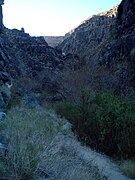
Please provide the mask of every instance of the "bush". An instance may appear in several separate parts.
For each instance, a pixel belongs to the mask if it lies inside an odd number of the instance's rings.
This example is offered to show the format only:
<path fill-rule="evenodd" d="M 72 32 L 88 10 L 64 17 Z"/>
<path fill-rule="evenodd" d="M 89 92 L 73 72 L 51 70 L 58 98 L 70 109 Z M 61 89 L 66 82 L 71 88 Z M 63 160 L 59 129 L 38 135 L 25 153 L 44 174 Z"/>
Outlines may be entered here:
<path fill-rule="evenodd" d="M 118 155 L 122 157 L 126 158 L 134 156 L 135 148 L 135 114 L 134 110 L 135 104 L 135 100 L 133 99 L 122 98 L 114 95 L 108 92 L 104 92 L 100 91 L 94 95 L 86 90 L 83 90 L 80 95 L 80 98 L 77 103 L 72 104 L 65 102 L 56 105 L 56 111 L 72 121 L 74 127 L 77 132 L 80 139 L 84 141 L 92 147 L 96 148 L 96 149 L 105 153 L 108 155 Z"/>
<path fill-rule="evenodd" d="M 133 156 L 135 151 L 134 141 L 135 135 L 134 126 L 135 128 L 135 118 L 134 107 L 135 103 L 134 101 L 130 101 L 126 99 L 125 100 L 121 100 L 120 98 L 109 93 L 101 92 L 99 92 L 91 103 L 90 113 L 89 114 L 89 118 L 87 119 L 87 123 L 88 127 L 86 127 L 86 129 L 90 128 L 90 130 L 86 132 L 89 136 L 89 137 L 96 140 L 96 144 L 94 141 L 94 146 L 96 145 L 97 148 L 102 151 L 109 155 L 117 154 L 124 157 Z M 91 140 L 88 139 L 88 143 L 92 144 L 91 143 Z"/>
<path fill-rule="evenodd" d="M 21 96 L 20 96 L 17 94 L 12 94 L 8 104 L 7 107 L 8 111 L 9 110 L 14 107 L 18 106 L 21 102 Z"/>
<path fill-rule="evenodd" d="M 49 109 L 50 107 L 56 110 L 57 113 L 63 117 L 66 117 L 67 120 L 73 123 L 74 120 L 75 122 L 78 116 L 79 111 L 77 105 L 75 103 L 71 103 L 66 101 L 60 101 L 62 102 L 58 102 L 52 103 L 49 105 Z"/>

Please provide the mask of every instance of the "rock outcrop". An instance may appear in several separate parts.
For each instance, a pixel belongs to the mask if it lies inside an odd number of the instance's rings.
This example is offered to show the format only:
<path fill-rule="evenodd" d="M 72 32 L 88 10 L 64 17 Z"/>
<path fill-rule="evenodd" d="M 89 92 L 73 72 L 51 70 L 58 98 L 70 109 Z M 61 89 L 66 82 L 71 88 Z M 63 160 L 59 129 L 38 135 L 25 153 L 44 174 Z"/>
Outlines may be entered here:
<path fill-rule="evenodd" d="M 122 94 L 127 95 L 131 93 L 135 88 L 135 62 L 134 64 L 135 56 L 135 23 L 134 19 L 135 13 L 135 2 L 131 0 L 123 0 L 119 6 L 114 8 L 107 12 L 96 15 L 91 17 L 86 20 L 79 26 L 68 34 L 66 39 L 57 48 L 62 50 L 63 53 L 67 54 L 69 53 L 78 55 L 84 63 L 86 67 L 84 68 L 86 73 L 86 68 L 87 66 L 87 71 L 85 79 L 87 80 L 86 85 L 89 85 L 90 88 L 98 90 L 100 89 L 105 90 L 110 90 L 117 94 Z"/>
<path fill-rule="evenodd" d="M 49 46 L 43 37 L 32 37 L 24 32 L 24 30 L 19 30 L 15 29 L 11 30 L 5 28 L 1 36 L 1 49 L 2 47 L 1 54 L 3 59 L 4 57 L 4 61 L 1 61 L 1 67 L 2 71 L 1 76 L 1 80 L 8 81 L 9 77 L 13 82 L 13 86 L 12 90 L 14 94 L 25 97 L 30 95 L 33 93 L 43 93 L 50 97 L 51 94 L 52 98 L 51 99 L 57 99 L 52 97 L 60 95 L 64 96 L 62 91 L 61 93 L 61 78 L 63 77 L 64 69 L 70 68 L 71 69 L 78 69 L 80 64 L 78 56 L 72 55 L 67 55 L 69 56 L 62 55 L 62 52 Z M 6 70 L 3 74 L 3 70 L 6 66 Z"/>
<path fill-rule="evenodd" d="M 52 100 L 58 93 L 64 97 L 63 93 L 64 87 L 62 83 L 67 81 L 68 87 L 73 85 L 69 81 L 75 79 L 71 72 L 77 71 L 81 77 L 79 78 L 79 84 L 82 77 L 80 71 L 84 70 L 83 76 L 84 76 L 85 85 L 87 85 L 93 89 L 107 89 L 119 94 L 121 93 L 128 94 L 134 90 L 135 86 L 135 77 L 134 68 L 135 50 L 134 46 L 135 42 L 134 21 L 134 2 L 130 0 L 123 0 L 119 7 L 116 7 L 107 12 L 92 16 L 86 20 L 78 27 L 73 30 L 65 36 L 65 40 L 55 49 L 49 46 L 43 37 L 31 37 L 22 30 L 20 31 L 15 29 L 11 30 L 5 28 L 3 33 L 1 33 L 0 42 L 0 56 L 1 60 L 0 65 L 0 70 L 1 88 L 3 84 L 6 87 L 11 86 L 11 78 L 14 83 L 14 93 L 25 96 L 27 94 L 45 92 Z M 5 100 L 1 98 L 1 102 L 4 102 L 2 106 L 7 103 L 10 92 L 6 96 L 2 91 L 2 96 Z M 69 79 L 66 81 L 65 76 Z M 69 75 L 68 77 L 67 71 L 69 71 Z M 74 87 L 75 83 L 73 83 Z M 53 94 L 51 98 L 50 97 Z"/>
<path fill-rule="evenodd" d="M 61 53 L 48 45 L 44 39 L 43 37 L 32 37 L 22 31 L 20 31 L 16 29 L 11 30 L 7 29 L 5 29 L 3 34 L 1 36 L 1 40 L 2 44 L 3 52 L 6 52 L 6 59 L 7 57 L 8 61 L 6 64 L 6 68 L 12 78 L 12 79 L 16 80 L 18 79 L 20 83 L 20 85 L 25 86 L 17 93 L 21 93 L 25 92 L 25 88 L 28 92 L 30 90 L 26 88 L 29 84 L 27 80 L 31 78 L 31 83 L 34 87 L 34 82 L 35 84 L 35 92 L 37 88 L 38 91 L 44 89 L 44 90 L 50 86 L 53 88 L 52 86 L 57 86 L 58 82 L 57 83 L 60 72 L 59 74 L 58 72 L 62 70 L 63 66 L 63 57 Z"/>
<path fill-rule="evenodd" d="M 68 33 L 66 35 L 66 39 L 57 47 L 63 50 L 61 51 L 66 54 L 70 53 L 74 54 L 78 54 L 80 57 L 85 59 L 88 58 L 89 60 L 90 55 L 93 55 L 93 53 L 97 52 L 97 47 L 101 44 L 107 39 L 109 38 L 111 33 L 110 32 L 111 29 L 114 24 L 116 18 L 117 7 L 114 8 L 107 12 L 96 15 L 90 17 L 84 21 L 76 28 L 72 30 Z M 92 51 L 96 50 L 95 51 L 95 52 Z"/>
<path fill-rule="evenodd" d="M 0 0 L 0 31 L 2 31 L 3 27 L 3 16 L 2 5 L 4 4 L 4 0 Z"/>
<path fill-rule="evenodd" d="M 119 6 L 118 8 L 118 12 L 115 27 L 115 38 L 111 41 L 109 41 L 105 46 L 104 44 L 104 49 L 100 55 L 100 62 L 104 64 L 105 62 L 107 65 L 108 69 L 110 69 L 110 72 L 113 77 L 113 78 L 117 80 L 114 86 L 115 86 L 115 92 L 118 93 L 128 94 L 135 90 L 135 20 L 134 22 L 135 14 L 135 2 L 131 0 L 123 0 Z"/>
<path fill-rule="evenodd" d="M 135 26 L 135 1 L 133 0 L 123 0 L 119 6 L 118 10 L 117 21 L 117 25 L 118 33 L 119 35 L 132 33 L 135 32 L 134 26 Z"/>
<path fill-rule="evenodd" d="M 11 82 L 11 78 L 8 72 L 7 66 L 9 62 L 9 60 L 7 54 L 3 48 L 3 40 L 0 36 L 0 112 L 2 112 L 2 113 L 6 111 L 6 107 L 10 98 L 10 90 Z"/>

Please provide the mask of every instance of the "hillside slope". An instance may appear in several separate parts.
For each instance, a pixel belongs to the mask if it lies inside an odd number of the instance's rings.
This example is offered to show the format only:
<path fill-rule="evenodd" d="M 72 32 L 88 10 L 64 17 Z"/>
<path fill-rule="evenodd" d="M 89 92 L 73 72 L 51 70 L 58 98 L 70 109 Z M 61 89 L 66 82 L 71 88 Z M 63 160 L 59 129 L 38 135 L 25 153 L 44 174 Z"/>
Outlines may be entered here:
<path fill-rule="evenodd" d="M 135 65 L 134 61 L 135 57 L 134 50 L 135 52 L 135 34 L 134 30 L 135 24 L 134 18 L 135 14 L 134 7 L 134 1 L 127 0 L 123 0 L 118 8 L 116 7 L 107 12 L 96 15 L 91 17 L 86 20 L 79 26 L 67 35 L 67 39 L 58 46 L 58 49 L 60 49 L 66 54 L 70 53 L 78 55 L 81 59 L 86 65 L 87 69 L 85 72 L 87 72 L 86 77 L 87 84 L 93 89 L 110 90 L 117 94 L 122 94 L 127 95 L 131 93 L 135 88 Z"/>
<path fill-rule="evenodd" d="M 109 11 L 95 15 L 94 15 L 90 17 L 84 21 L 76 28 L 72 30 L 64 36 L 66 36 L 66 39 L 57 47 L 63 50 L 61 51 L 66 54 L 70 53 L 75 54 L 77 54 L 82 58 L 86 59 L 86 56 L 89 55 L 89 57 L 87 57 L 89 60 L 90 55 L 94 54 L 96 52 L 97 48 L 97 46 L 99 46 L 110 37 L 111 33 L 110 31 L 116 19 L 117 7 L 115 7 Z"/>

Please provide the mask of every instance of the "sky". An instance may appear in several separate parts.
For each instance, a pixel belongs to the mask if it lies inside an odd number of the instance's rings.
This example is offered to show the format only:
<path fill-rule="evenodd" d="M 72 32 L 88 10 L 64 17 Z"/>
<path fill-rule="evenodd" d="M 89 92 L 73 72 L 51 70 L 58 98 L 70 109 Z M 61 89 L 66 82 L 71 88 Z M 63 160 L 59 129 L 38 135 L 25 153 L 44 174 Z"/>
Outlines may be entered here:
<path fill-rule="evenodd" d="M 76 27 L 83 21 L 89 17 L 89 16 L 98 14 L 98 13 L 106 11 L 110 9 L 119 4 L 120 4 L 121 0 L 102 0 L 104 1 L 98 0 L 5 0 L 5 4 L 3 6 L 3 21 L 5 26 L 10 29 L 15 29 L 13 28 L 19 29 L 24 28 L 26 33 L 28 33 L 32 36 L 57 36 L 64 35 L 72 29 Z"/>

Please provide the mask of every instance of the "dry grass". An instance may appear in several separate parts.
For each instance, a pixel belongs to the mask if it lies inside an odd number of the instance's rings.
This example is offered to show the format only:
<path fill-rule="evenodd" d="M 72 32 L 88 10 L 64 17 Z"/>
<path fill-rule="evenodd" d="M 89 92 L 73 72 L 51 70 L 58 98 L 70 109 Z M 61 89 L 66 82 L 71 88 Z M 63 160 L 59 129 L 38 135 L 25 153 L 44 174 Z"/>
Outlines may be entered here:
<path fill-rule="evenodd" d="M 121 161 L 120 168 L 121 169 L 123 173 L 132 178 L 135 178 L 135 160 L 126 160 L 122 162 Z"/>
<path fill-rule="evenodd" d="M 70 129 L 64 129 L 63 127 L 67 122 L 67 121 L 58 117 L 54 112 L 40 108 L 34 109 L 30 109 L 20 108 L 16 107 L 16 108 L 9 110 L 6 121 L 7 127 L 8 150 L 8 154 L 1 165 L 3 168 L 2 172 L 0 172 L 0 177 L 7 177 L 7 179 L 22 180 L 26 180 L 33 179 L 38 180 L 45 179 L 45 177 L 49 177 L 53 180 L 89 180 L 87 179 L 96 180 L 100 180 L 105 178 L 100 176 L 97 170 L 89 164 L 88 164 L 78 157 L 75 150 L 75 147 L 78 142 L 74 139 L 76 139 Z M 70 140 L 76 142 L 69 145 L 65 144 Z"/>
<path fill-rule="evenodd" d="M 49 144 L 54 137 L 59 131 L 60 127 L 61 126 L 63 122 L 58 120 L 57 116 L 53 114 L 53 113 L 49 111 L 47 112 L 42 109 L 33 109 L 15 108 L 8 113 L 7 120 L 7 138 L 9 142 L 8 149 L 9 149 L 9 153 L 7 159 L 8 166 L 11 167 L 12 171 L 14 175 L 17 179 L 21 179 L 23 177 L 34 177 L 39 167 L 41 161 L 43 157 L 43 153 L 46 149 Z"/>

